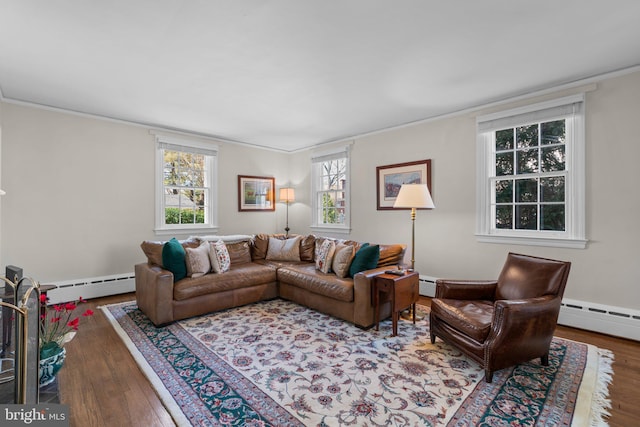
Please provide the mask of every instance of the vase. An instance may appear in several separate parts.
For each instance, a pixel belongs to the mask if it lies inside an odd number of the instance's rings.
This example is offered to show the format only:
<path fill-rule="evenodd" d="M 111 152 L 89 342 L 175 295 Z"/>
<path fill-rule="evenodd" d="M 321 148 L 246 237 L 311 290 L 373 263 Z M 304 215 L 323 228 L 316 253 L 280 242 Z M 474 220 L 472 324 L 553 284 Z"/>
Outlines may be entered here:
<path fill-rule="evenodd" d="M 58 372 L 63 365 L 66 355 L 66 351 L 64 347 L 56 346 L 56 347 L 44 349 L 41 350 L 41 357 L 39 365 L 39 386 L 42 387 L 52 383 L 55 379 Z"/>

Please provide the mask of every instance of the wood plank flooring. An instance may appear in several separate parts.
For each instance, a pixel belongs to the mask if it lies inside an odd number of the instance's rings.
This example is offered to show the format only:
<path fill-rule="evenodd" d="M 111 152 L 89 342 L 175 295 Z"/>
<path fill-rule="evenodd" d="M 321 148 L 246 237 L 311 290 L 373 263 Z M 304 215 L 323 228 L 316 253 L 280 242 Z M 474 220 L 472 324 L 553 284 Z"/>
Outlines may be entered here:
<path fill-rule="evenodd" d="M 136 299 L 134 293 L 89 300 L 85 308 L 90 308 L 96 313 L 92 317 L 84 318 L 79 331 L 74 340 L 67 345 L 67 358 L 64 367 L 59 374 L 60 401 L 70 406 L 70 425 L 80 427 L 97 426 L 101 427 L 150 426 L 173 426 L 173 421 L 129 352 L 98 306 Z M 612 404 L 611 416 L 608 420 L 610 427 L 626 427 L 637 425 L 640 418 L 640 343 L 638 342 L 561 326 L 555 332 L 558 337 L 589 343 L 610 350 L 615 354 L 613 383 L 608 387 Z M 421 296 L 421 304 L 430 305 L 430 299 Z"/>

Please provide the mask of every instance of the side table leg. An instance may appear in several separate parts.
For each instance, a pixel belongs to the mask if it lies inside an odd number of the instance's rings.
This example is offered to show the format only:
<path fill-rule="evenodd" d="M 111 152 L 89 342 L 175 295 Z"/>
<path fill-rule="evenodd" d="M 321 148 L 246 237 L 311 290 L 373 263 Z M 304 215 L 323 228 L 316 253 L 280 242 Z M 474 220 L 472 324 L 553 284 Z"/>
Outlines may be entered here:
<path fill-rule="evenodd" d="M 379 329 L 379 316 L 380 318 L 379 311 L 379 292 L 376 285 L 374 292 L 374 298 L 375 326 L 375 330 L 378 331 Z"/>
<path fill-rule="evenodd" d="M 411 307 L 412 307 L 413 319 L 413 323 L 415 326 L 416 320 L 416 303 L 413 303 Z"/>

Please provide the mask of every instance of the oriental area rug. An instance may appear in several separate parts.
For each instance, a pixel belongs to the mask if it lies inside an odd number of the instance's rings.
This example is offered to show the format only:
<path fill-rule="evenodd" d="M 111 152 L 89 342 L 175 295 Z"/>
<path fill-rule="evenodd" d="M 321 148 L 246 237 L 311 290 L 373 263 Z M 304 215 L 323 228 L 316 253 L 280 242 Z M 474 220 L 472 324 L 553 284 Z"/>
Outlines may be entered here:
<path fill-rule="evenodd" d="M 360 329 L 349 323 L 284 300 L 277 299 L 210 314 L 156 328 L 133 302 L 101 307 L 179 426 L 564 426 L 588 426 L 605 425 L 613 353 L 582 343 L 553 338 L 548 367 L 540 366 L 539 359 L 494 373 L 493 383 L 486 384 L 481 366 L 439 339 L 432 345 L 429 340 L 428 321 L 400 321 L 398 336 L 391 337 L 391 320 L 381 322 L 380 331 Z"/>

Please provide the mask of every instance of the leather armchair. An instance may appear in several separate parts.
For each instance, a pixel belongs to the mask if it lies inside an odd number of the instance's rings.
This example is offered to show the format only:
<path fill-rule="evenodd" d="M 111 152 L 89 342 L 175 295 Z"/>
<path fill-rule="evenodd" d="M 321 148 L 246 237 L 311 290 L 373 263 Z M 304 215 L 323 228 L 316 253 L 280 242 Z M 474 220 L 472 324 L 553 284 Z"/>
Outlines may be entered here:
<path fill-rule="evenodd" d="M 484 367 L 486 382 L 492 383 L 493 372 L 540 357 L 542 365 L 548 366 L 549 348 L 556 327 L 562 299 L 571 264 L 567 262 L 513 253 L 509 254 L 497 281 L 460 280 L 437 280 L 436 296 L 432 299 L 430 317 L 430 336 L 432 344 L 438 336 L 444 341 L 454 345 Z"/>

